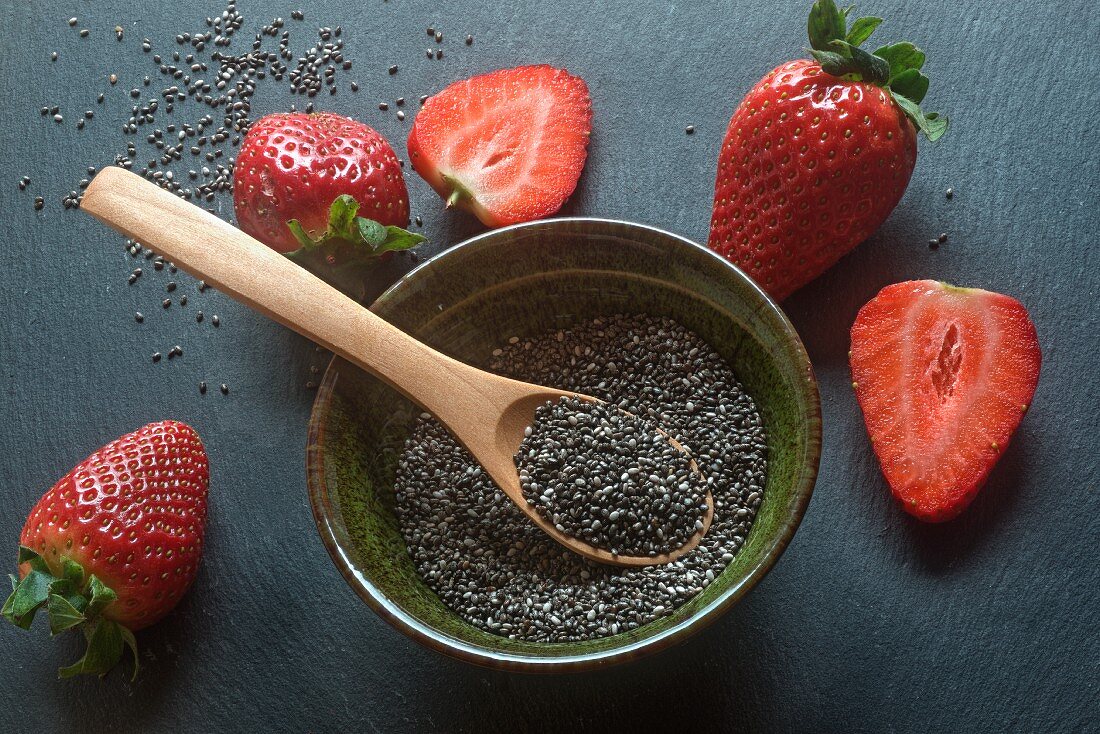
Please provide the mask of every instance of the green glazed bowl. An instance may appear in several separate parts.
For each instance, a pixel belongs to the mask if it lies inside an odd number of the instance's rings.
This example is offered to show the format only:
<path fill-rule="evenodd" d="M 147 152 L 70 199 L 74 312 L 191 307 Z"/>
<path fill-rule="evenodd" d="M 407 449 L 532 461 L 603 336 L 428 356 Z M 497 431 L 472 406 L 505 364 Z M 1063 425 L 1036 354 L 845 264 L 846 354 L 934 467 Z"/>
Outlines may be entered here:
<path fill-rule="evenodd" d="M 311 418 L 307 451 L 308 486 L 315 519 L 325 546 L 350 585 L 380 616 L 419 642 L 454 657 L 495 668 L 545 672 L 597 669 L 664 649 L 717 619 L 769 571 L 792 538 L 812 494 L 820 453 L 820 403 L 813 370 L 799 337 L 778 307 L 740 270 L 705 248 L 673 234 L 643 225 L 588 218 L 545 220 L 481 234 L 423 263 L 384 293 L 371 307 L 375 313 L 413 336 L 460 360 L 482 365 L 493 348 L 513 335 L 534 335 L 600 315 L 629 312 L 668 316 L 698 333 L 732 364 L 761 411 L 768 434 L 769 466 L 764 497 L 746 542 L 729 566 L 704 591 L 670 615 L 624 634 L 577 643 L 539 643 L 511 640 L 485 632 L 458 618 L 420 579 L 407 552 L 393 509 L 395 467 L 410 425 L 420 410 L 393 390 L 339 358 L 332 360 L 319 389 Z"/>

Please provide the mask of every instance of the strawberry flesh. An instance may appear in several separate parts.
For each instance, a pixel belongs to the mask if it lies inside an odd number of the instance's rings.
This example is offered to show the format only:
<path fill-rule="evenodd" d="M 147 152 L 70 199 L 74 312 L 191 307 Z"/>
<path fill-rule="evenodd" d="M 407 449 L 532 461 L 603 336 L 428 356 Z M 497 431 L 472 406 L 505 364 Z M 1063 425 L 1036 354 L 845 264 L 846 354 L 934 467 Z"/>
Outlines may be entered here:
<path fill-rule="evenodd" d="M 971 502 L 1002 453 L 1031 402 L 1040 371 L 1041 357 L 1036 332 L 1025 308 L 1011 297 L 982 290 L 958 288 L 934 281 L 909 281 L 886 287 L 860 310 L 851 331 L 851 366 L 853 383 L 872 444 L 893 493 L 907 511 L 922 520 L 941 521 L 955 517 Z"/>
<path fill-rule="evenodd" d="M 494 227 L 542 218 L 557 212 L 575 189 L 585 161 L 591 129 L 591 103 L 586 82 L 562 69 L 539 65 L 500 70 L 454 83 L 427 100 L 417 116 L 408 139 L 409 158 L 414 168 L 450 205 L 467 209 L 488 226 Z"/>

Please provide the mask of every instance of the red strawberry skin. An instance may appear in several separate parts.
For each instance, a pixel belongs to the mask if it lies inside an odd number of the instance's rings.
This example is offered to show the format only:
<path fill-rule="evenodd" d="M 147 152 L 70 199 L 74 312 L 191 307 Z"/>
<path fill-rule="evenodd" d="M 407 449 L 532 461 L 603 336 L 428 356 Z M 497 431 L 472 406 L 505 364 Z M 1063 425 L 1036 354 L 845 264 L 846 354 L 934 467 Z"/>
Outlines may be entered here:
<path fill-rule="evenodd" d="M 583 79 L 545 64 L 494 71 L 454 83 L 428 99 L 418 114 L 408 137 L 409 158 L 415 170 L 451 205 L 468 210 L 488 226 L 495 227 L 547 217 L 558 211 L 575 189 L 586 160 L 592 113 L 588 88 Z"/>
<path fill-rule="evenodd" d="M 916 162 L 916 129 L 884 88 L 863 82 L 846 80 L 826 74 L 815 60 L 793 60 L 772 70 L 746 95 L 730 121 L 719 158 L 709 246 L 740 267 L 778 301 L 821 274 L 882 224 L 904 193 Z"/>
<path fill-rule="evenodd" d="M 408 194 L 399 162 L 389 143 L 373 129 L 355 120 L 323 111 L 315 114 L 279 113 L 266 116 L 253 123 L 243 141 L 234 169 L 234 208 L 238 224 L 242 230 L 280 252 L 294 251 L 301 246 L 286 225 L 289 220 L 297 219 L 308 233 L 318 236 L 328 228 L 330 206 L 337 197 L 345 194 L 353 196 L 360 204 L 359 215 L 386 225 L 405 227 L 409 222 Z"/>
<path fill-rule="evenodd" d="M 174 421 L 164 421 L 147 425 L 104 446 L 79 464 L 45 493 L 30 512 L 19 542 L 42 555 L 55 575 L 61 575 L 60 557 L 66 556 L 83 565 L 86 575 L 95 575 L 119 596 L 105 611 L 103 615 L 135 631 L 158 621 L 176 605 L 195 577 L 202 552 L 207 507 L 208 465 L 205 451 L 197 433 L 188 425 Z M 23 577 L 29 572 L 28 563 L 19 569 Z"/>
<path fill-rule="evenodd" d="M 874 449 L 893 494 L 908 512 L 923 520 L 935 522 L 952 519 L 971 503 L 1003 452 L 1031 402 L 1040 374 L 1041 354 L 1034 325 L 1022 304 L 1008 296 L 977 289 L 959 288 L 924 279 L 887 286 L 860 310 L 851 330 L 850 361 L 854 387 Z"/>

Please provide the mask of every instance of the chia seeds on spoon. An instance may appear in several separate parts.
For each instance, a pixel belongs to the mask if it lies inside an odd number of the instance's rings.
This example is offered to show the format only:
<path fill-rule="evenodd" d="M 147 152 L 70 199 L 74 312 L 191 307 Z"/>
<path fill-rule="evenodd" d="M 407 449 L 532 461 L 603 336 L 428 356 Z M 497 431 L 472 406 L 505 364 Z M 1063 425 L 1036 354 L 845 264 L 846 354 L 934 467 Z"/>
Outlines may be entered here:
<path fill-rule="evenodd" d="M 489 479 L 473 459 L 436 420 L 425 414 L 415 422 L 400 458 L 395 477 L 395 510 L 412 562 L 428 587 L 463 619 L 482 630 L 513 639 L 552 642 L 584 640 L 627 632 L 673 612 L 718 577 L 743 545 L 763 497 L 768 452 L 763 424 L 752 398 L 745 393 L 730 366 L 699 337 L 673 321 L 657 317 L 618 315 L 594 320 L 527 339 L 514 337 L 496 351 L 485 367 L 498 374 L 595 396 L 661 427 L 688 447 L 708 482 L 714 502 L 714 519 L 698 547 L 668 565 L 624 568 L 594 563 L 563 548 L 536 526 Z"/>
<path fill-rule="evenodd" d="M 647 421 L 605 404 L 595 404 L 576 398 L 565 398 L 539 407 L 515 458 L 523 493 L 530 505 L 561 532 L 618 555 L 654 556 L 678 549 L 703 526 L 707 488 L 705 479 L 692 469 L 690 455 L 673 445 Z"/>

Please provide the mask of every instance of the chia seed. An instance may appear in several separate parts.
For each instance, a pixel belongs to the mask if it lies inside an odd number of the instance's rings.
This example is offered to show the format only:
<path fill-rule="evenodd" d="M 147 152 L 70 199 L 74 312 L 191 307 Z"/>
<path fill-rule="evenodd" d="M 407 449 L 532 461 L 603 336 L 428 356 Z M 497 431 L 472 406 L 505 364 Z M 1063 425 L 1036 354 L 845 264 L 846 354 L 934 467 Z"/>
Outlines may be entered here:
<path fill-rule="evenodd" d="M 484 631 L 514 639 L 550 642 L 585 640 L 627 632 L 673 612 L 717 578 L 743 545 L 763 497 L 767 454 L 764 426 L 752 399 L 744 392 L 731 367 L 696 335 L 673 321 L 656 317 L 619 315 L 583 322 L 570 329 L 507 341 L 488 361 L 487 368 L 496 373 L 589 394 L 662 427 L 689 449 L 709 483 L 714 502 L 714 520 L 700 545 L 671 564 L 625 569 L 596 563 L 569 552 L 540 530 L 496 488 L 469 454 L 427 413 L 416 420 L 399 461 L 395 481 L 395 510 L 412 562 L 428 586 L 463 619 Z"/>
<path fill-rule="evenodd" d="M 677 549 L 703 527 L 707 487 L 706 479 L 692 469 L 690 455 L 676 447 L 649 422 L 605 404 L 594 404 L 575 398 L 564 398 L 539 407 L 515 458 L 522 490 L 528 504 L 560 531 L 615 554 L 634 556 L 653 556 Z"/>

